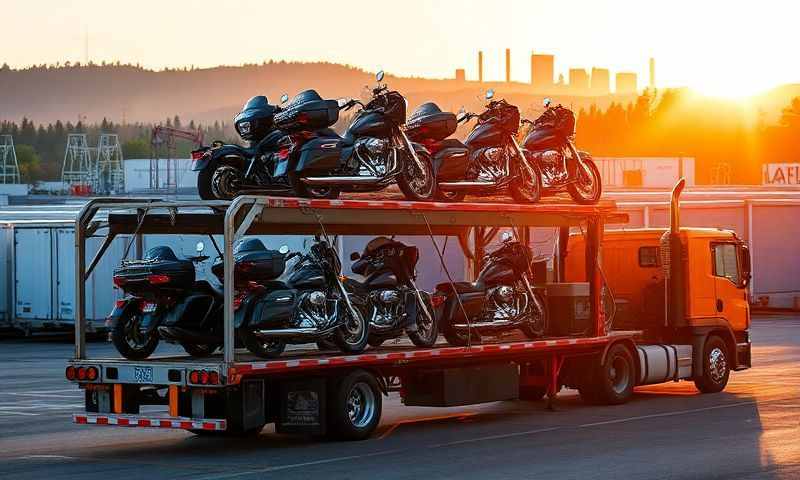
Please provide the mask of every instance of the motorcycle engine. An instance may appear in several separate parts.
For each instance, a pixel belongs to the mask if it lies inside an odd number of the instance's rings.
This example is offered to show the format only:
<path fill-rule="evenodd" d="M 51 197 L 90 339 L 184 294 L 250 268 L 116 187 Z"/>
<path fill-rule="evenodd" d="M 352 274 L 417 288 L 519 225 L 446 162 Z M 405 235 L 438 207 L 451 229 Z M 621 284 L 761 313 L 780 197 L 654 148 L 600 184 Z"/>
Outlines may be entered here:
<path fill-rule="evenodd" d="M 488 293 L 490 307 L 488 312 L 491 320 L 498 321 L 512 321 L 519 313 L 516 300 L 515 289 L 510 286 L 502 285 L 491 289 Z"/>
<path fill-rule="evenodd" d="M 329 316 L 326 308 L 327 300 L 325 293 L 318 291 L 308 293 L 304 294 L 300 301 L 300 305 L 297 311 L 297 317 L 296 326 L 300 328 L 322 328 L 329 322 Z"/>
<path fill-rule="evenodd" d="M 394 323 L 400 312 L 400 294 L 395 290 L 385 290 L 372 293 L 373 313 L 370 323 L 372 326 L 386 328 L 391 327 Z"/>
<path fill-rule="evenodd" d="M 504 149 L 501 147 L 489 147 L 491 148 L 486 148 L 480 158 L 480 164 L 478 174 L 478 181 L 486 181 L 488 182 L 495 181 L 503 175 L 504 159 Z"/>
<path fill-rule="evenodd" d="M 387 170 L 387 162 L 390 152 L 388 140 L 376 138 L 366 138 L 358 141 L 355 147 L 358 156 L 362 162 L 372 166 L 379 176 L 385 175 Z M 360 162 L 349 166 L 354 169 L 358 167 L 358 175 L 369 176 L 375 174 Z"/>
<path fill-rule="evenodd" d="M 542 172 L 548 181 L 547 183 L 551 183 L 561 181 L 561 176 L 567 173 L 563 171 L 564 159 L 563 154 L 556 150 L 547 150 L 539 153 L 539 161 Z"/>

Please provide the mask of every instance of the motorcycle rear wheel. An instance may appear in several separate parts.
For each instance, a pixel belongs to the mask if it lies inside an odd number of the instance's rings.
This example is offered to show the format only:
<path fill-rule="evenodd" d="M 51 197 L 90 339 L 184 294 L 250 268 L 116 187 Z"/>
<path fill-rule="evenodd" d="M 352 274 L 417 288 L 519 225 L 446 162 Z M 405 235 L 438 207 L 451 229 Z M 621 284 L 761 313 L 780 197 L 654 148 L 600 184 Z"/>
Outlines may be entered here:
<path fill-rule="evenodd" d="M 582 158 L 583 167 L 579 164 L 576 165 L 573 173 L 575 180 L 567 186 L 567 190 L 574 201 L 579 204 L 596 204 L 600 199 L 602 192 L 602 186 L 600 173 L 596 165 L 591 158 Z"/>
<path fill-rule="evenodd" d="M 286 347 L 286 341 L 277 339 L 268 341 L 263 340 L 258 337 L 251 331 L 244 331 L 240 333 L 242 342 L 248 351 L 261 358 L 269 359 L 278 358 L 284 351 Z"/>
<path fill-rule="evenodd" d="M 421 162 L 424 170 L 420 172 L 416 163 L 413 158 L 405 158 L 405 164 L 402 171 L 397 179 L 398 185 L 405 198 L 411 201 L 432 201 L 436 196 L 436 182 L 431 159 L 429 155 L 421 152 L 416 153 Z"/>
<path fill-rule="evenodd" d="M 218 345 L 200 344 L 193 344 L 186 342 L 181 342 L 182 348 L 191 356 L 197 358 L 204 358 L 209 357 L 214 354 L 218 347 Z"/>
<path fill-rule="evenodd" d="M 159 342 L 159 337 L 156 330 L 149 332 L 141 332 L 140 327 L 142 319 L 141 313 L 130 308 L 117 320 L 111 333 L 111 338 L 112 342 L 121 355 L 126 358 L 132 360 L 142 360 L 148 358 L 156 348 Z"/>
<path fill-rule="evenodd" d="M 541 172 L 535 163 L 530 162 L 529 166 L 533 171 L 534 178 L 530 178 L 529 170 L 523 164 L 518 167 L 519 170 L 509 186 L 510 193 L 515 202 L 529 204 L 537 203 L 541 200 L 542 190 Z"/>
<path fill-rule="evenodd" d="M 211 185 L 213 172 L 209 169 L 205 169 L 198 172 L 197 181 L 197 187 L 199 196 L 203 200 L 217 200 L 216 196 L 215 196 Z"/>
<path fill-rule="evenodd" d="M 230 165 L 218 165 L 211 175 L 211 189 L 215 198 L 221 200 L 231 200 L 240 194 L 239 187 L 243 180 L 243 175 L 240 170 Z"/>

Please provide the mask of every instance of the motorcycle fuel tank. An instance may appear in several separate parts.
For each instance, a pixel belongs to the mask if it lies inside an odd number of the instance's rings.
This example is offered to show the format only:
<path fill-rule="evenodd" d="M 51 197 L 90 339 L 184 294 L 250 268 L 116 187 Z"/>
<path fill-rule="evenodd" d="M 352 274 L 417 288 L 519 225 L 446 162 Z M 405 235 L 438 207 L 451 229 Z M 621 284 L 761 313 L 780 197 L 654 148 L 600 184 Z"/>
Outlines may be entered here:
<path fill-rule="evenodd" d="M 396 275 L 389 271 L 384 270 L 373 273 L 366 279 L 365 283 L 369 289 L 395 288 L 398 284 L 398 281 Z"/>
<path fill-rule="evenodd" d="M 525 150 L 532 151 L 539 151 L 541 150 L 558 148 L 561 140 L 553 129 L 546 128 L 542 129 L 535 129 L 528 133 L 524 140 L 523 147 Z"/>
<path fill-rule="evenodd" d="M 513 284 L 517 279 L 512 266 L 505 262 L 492 262 L 487 265 L 480 273 L 478 277 L 478 282 L 482 283 L 487 286 L 494 286 L 500 284 Z"/>
<path fill-rule="evenodd" d="M 314 265 L 305 265 L 298 270 L 294 270 L 289 277 L 288 282 L 292 287 L 299 289 L 324 289 L 326 285 L 325 277 L 322 269 Z"/>
<path fill-rule="evenodd" d="M 465 142 L 466 145 L 471 149 L 487 146 L 497 146 L 502 144 L 504 135 L 501 129 L 495 125 L 490 123 L 486 123 L 477 126 L 476 128 L 471 131 Z"/>
<path fill-rule="evenodd" d="M 358 137 L 388 137 L 391 133 L 391 127 L 384 115 L 378 112 L 367 112 L 358 116 L 348 129 L 348 134 Z"/>

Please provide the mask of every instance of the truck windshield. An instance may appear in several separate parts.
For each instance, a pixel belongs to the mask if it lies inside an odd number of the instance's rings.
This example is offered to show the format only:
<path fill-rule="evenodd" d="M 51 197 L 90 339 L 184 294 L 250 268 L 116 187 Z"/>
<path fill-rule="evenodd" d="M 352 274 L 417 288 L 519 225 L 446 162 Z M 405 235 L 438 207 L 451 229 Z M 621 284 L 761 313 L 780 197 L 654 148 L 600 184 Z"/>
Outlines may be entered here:
<path fill-rule="evenodd" d="M 737 285 L 739 285 L 739 276 L 737 250 L 736 245 L 729 243 L 722 243 L 712 245 L 714 262 L 714 275 L 727 278 Z"/>

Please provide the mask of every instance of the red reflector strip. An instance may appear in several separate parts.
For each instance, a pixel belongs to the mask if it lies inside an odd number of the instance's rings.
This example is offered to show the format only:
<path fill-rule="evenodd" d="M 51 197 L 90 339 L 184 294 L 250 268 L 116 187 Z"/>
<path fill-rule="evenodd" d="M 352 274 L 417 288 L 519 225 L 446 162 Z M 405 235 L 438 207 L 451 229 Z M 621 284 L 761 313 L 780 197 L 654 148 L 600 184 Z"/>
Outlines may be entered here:
<path fill-rule="evenodd" d="M 190 430 L 206 430 L 219 431 L 226 430 L 227 424 L 224 419 L 207 419 L 199 420 L 182 417 L 156 418 L 143 417 L 138 415 L 116 414 L 90 414 L 77 414 L 73 415 L 73 422 L 77 424 L 134 427 L 157 428 L 166 429 L 166 428 Z"/>

